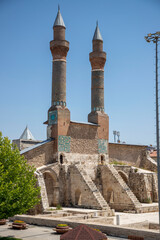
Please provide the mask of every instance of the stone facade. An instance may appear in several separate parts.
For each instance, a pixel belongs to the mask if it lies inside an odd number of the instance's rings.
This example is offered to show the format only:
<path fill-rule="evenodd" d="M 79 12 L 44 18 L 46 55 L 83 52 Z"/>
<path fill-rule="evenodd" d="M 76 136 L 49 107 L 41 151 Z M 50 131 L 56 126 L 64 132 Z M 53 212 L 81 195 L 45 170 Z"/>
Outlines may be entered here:
<path fill-rule="evenodd" d="M 120 161 L 124 161 L 138 167 L 143 163 L 143 167 L 149 167 L 149 159 L 144 157 L 142 162 L 142 151 L 146 151 L 146 146 L 136 146 L 117 144 L 108 144 L 109 134 L 109 117 L 104 111 L 104 67 L 106 59 L 106 54 L 103 50 L 103 41 L 97 25 L 92 44 L 94 49 L 90 54 L 90 59 L 92 70 L 91 107 L 91 111 L 88 116 L 88 123 L 73 122 L 70 118 L 70 112 L 66 105 L 66 59 L 69 48 L 69 43 L 65 39 L 65 26 L 59 10 L 53 27 L 54 31 L 54 38 L 50 43 L 50 47 L 53 58 L 52 89 L 52 104 L 48 111 L 48 119 L 45 123 L 47 126 L 47 140 L 21 152 L 30 164 L 35 166 L 38 183 L 41 188 L 41 205 L 43 211 L 48 208 L 60 204 L 64 206 L 84 207 L 105 210 L 108 217 L 114 215 L 114 209 L 120 211 L 125 211 L 144 212 L 141 202 L 150 197 L 153 201 L 157 201 L 157 197 L 156 178 L 154 174 L 141 174 L 137 175 L 130 169 L 117 169 L 109 163 L 109 157 Z"/>
<path fill-rule="evenodd" d="M 41 145 L 38 147 L 32 149 L 28 151 L 26 148 L 26 152 L 23 153 L 24 156 L 27 160 L 30 165 L 34 165 L 35 168 L 37 168 L 41 166 L 49 164 L 57 161 L 56 158 L 56 156 L 54 154 L 55 143 L 54 140 L 43 145 Z"/>

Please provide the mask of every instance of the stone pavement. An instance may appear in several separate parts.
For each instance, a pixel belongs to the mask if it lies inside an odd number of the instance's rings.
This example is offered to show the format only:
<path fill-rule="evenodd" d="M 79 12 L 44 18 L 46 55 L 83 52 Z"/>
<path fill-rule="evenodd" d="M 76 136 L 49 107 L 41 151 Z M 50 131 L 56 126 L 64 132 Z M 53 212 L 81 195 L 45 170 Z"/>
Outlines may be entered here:
<path fill-rule="evenodd" d="M 14 230 L 6 224 L 7 225 L 1 225 L 0 228 L 0 235 L 1 237 L 4 236 L 19 238 L 26 240 L 44 240 L 42 239 L 49 240 L 60 240 L 60 235 L 53 232 L 52 228 L 48 227 L 41 227 L 34 225 L 29 225 L 28 229 L 24 230 Z M 123 240 L 126 238 L 112 237 L 108 236 L 108 240 Z"/>
<path fill-rule="evenodd" d="M 120 220 L 120 224 L 118 225 L 125 225 L 129 224 L 138 223 L 142 222 L 147 221 L 154 223 L 157 223 L 158 225 L 159 219 L 159 214 L 158 212 L 144 213 L 138 214 L 126 213 L 120 212 L 116 212 L 115 215 L 120 215 L 119 216 Z M 116 224 L 116 216 L 114 218 L 114 224 Z"/>

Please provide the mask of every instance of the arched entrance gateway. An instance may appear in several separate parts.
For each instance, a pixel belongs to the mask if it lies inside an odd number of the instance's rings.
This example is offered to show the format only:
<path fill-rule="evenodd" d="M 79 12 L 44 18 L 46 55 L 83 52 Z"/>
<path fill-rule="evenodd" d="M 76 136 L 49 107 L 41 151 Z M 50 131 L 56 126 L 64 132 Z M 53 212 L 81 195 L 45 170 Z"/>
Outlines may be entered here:
<path fill-rule="evenodd" d="M 49 207 L 53 207 L 58 205 L 59 203 L 59 183 L 57 179 L 57 177 L 54 171 L 53 171 L 48 170 L 43 173 L 45 184 L 48 200 L 48 203 Z"/>

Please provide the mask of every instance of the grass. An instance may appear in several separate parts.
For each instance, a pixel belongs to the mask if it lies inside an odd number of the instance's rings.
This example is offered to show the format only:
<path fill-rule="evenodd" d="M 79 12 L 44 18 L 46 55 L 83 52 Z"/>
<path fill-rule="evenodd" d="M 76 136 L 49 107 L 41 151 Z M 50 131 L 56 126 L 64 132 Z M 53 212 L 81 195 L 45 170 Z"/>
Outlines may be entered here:
<path fill-rule="evenodd" d="M 114 160 L 113 159 L 110 163 L 110 164 L 119 165 L 128 165 L 125 163 L 120 161 Z"/>
<path fill-rule="evenodd" d="M 56 207 L 56 210 L 62 210 L 62 208 L 60 204 L 59 203 Z"/>

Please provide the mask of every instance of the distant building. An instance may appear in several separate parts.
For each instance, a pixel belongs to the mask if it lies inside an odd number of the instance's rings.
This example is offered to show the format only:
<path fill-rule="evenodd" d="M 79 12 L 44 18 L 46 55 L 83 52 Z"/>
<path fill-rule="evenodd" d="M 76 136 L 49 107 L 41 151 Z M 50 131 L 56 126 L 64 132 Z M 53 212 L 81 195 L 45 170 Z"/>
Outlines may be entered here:
<path fill-rule="evenodd" d="M 17 145 L 17 146 L 20 151 L 24 149 L 32 146 L 41 142 L 42 141 L 35 140 L 35 139 L 32 134 L 30 130 L 29 130 L 27 126 L 26 127 L 19 139 L 14 139 L 12 142 L 12 143 Z"/>
<path fill-rule="evenodd" d="M 156 161 L 157 161 L 157 151 L 155 149 L 154 151 L 150 153 L 150 157 Z"/>

